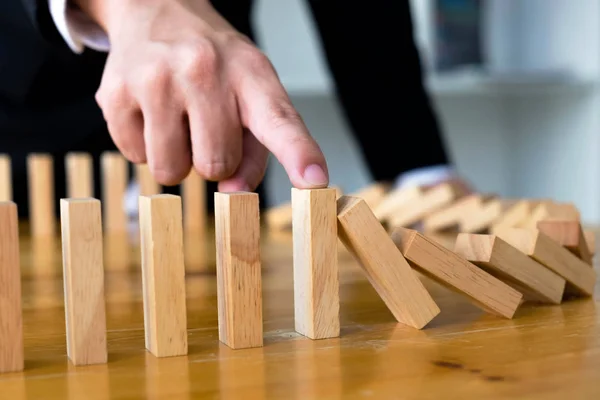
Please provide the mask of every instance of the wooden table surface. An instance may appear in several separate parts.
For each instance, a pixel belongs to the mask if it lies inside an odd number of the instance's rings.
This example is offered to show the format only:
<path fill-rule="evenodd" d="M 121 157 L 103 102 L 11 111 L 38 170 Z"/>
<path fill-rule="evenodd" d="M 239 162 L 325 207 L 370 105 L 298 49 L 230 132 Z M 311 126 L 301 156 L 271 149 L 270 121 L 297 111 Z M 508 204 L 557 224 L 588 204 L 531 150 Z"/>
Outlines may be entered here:
<path fill-rule="evenodd" d="M 60 240 L 32 241 L 25 236 L 21 241 L 23 280 L 23 308 L 26 366 L 25 372 L 0 375 L 0 398 L 9 400 L 28 399 L 271 399 L 339 399 L 343 398 L 404 399 L 600 399 L 600 308 L 596 299 L 571 300 L 559 306 L 523 306 L 511 321 L 484 313 L 459 296 L 422 277 L 443 312 L 422 332 L 398 324 L 363 275 L 356 263 L 340 244 L 342 334 L 340 338 L 312 341 L 294 333 L 291 235 L 264 231 L 262 237 L 265 347 L 256 349 L 231 350 L 218 341 L 216 283 L 214 271 L 214 240 L 211 232 L 206 243 L 187 237 L 189 268 L 203 268 L 204 272 L 188 273 L 187 278 L 189 356 L 157 359 L 145 351 L 138 248 L 134 244 L 127 248 L 125 240 L 112 240 L 106 256 L 106 296 L 109 364 L 87 367 L 72 367 L 66 355 Z M 131 261 L 130 272 L 111 271 L 128 257 Z"/>

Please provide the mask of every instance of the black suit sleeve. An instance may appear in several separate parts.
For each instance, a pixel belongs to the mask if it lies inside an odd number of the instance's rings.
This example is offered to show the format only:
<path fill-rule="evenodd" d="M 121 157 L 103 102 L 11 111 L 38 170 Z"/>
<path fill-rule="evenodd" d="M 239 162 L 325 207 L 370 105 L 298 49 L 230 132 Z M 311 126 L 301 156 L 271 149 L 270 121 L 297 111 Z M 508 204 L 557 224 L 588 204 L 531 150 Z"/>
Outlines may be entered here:
<path fill-rule="evenodd" d="M 50 46 L 64 47 L 68 47 L 66 43 L 58 31 L 50 13 L 49 4 L 49 0 L 7 0 L 10 2 L 15 2 L 17 6 L 22 8 L 26 15 L 32 29 L 36 35 Z"/>
<path fill-rule="evenodd" d="M 351 128 L 360 146 L 374 180 L 394 180 L 400 173 L 416 168 L 450 163 L 436 115 L 424 87 L 419 54 L 414 41 L 409 1 L 387 0 L 352 1 L 342 0 L 308 0 L 321 39 L 325 57 L 337 89 L 338 96 Z"/>

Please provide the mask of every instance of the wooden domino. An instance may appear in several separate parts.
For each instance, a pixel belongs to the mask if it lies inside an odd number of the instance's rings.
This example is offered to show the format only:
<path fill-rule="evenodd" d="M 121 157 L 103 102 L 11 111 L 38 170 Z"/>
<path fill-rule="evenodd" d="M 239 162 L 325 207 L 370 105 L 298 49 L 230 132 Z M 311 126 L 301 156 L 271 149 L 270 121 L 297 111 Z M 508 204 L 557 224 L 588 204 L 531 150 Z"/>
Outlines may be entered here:
<path fill-rule="evenodd" d="M 435 280 L 439 283 L 463 295 L 484 310 L 505 318 L 512 319 L 523 298 L 523 294 L 471 263 L 467 260 L 414 230 L 403 228 L 397 228 L 392 233 L 391 238 L 414 268 Z"/>
<path fill-rule="evenodd" d="M 385 198 L 390 189 L 390 185 L 386 183 L 381 182 L 377 182 L 353 193 L 349 196 L 355 197 L 362 198 L 367 204 L 372 210 L 379 205 L 381 201 Z"/>
<path fill-rule="evenodd" d="M 576 220 L 561 221 L 559 220 L 544 220 L 537 223 L 537 229 L 570 251 L 589 265 L 592 265 L 592 256 L 582 229 L 580 222 Z"/>
<path fill-rule="evenodd" d="M 312 339 L 320 339 L 336 337 L 340 335 L 339 304 L 339 292 L 338 249 L 336 193 L 335 189 L 323 189 L 307 190 L 292 188 L 293 223 L 293 254 L 295 330 L 299 333 Z"/>
<path fill-rule="evenodd" d="M 61 219 L 61 227 L 63 246 L 63 270 L 66 332 L 68 357 L 75 366 L 107 363 L 106 319 L 104 289 L 103 243 L 102 234 L 101 207 L 99 199 L 61 199 L 60 203 Z"/>
<path fill-rule="evenodd" d="M 94 194 L 93 165 L 93 161 L 90 154 L 77 152 L 70 152 L 65 157 L 65 163 L 67 190 L 67 198 L 92 198 Z"/>
<path fill-rule="evenodd" d="M 515 205 L 515 201 L 510 199 L 503 199 L 497 198 L 489 201 L 461 217 L 459 224 L 459 231 L 466 233 L 480 233 L 490 231 L 493 227 L 496 221 L 504 214 L 510 211 Z"/>
<path fill-rule="evenodd" d="M 258 194 L 245 192 L 229 193 L 215 192 L 215 212 L 216 258 L 219 340 L 233 349 L 263 347 L 263 339 L 262 285 L 260 251 L 260 222 Z"/>
<path fill-rule="evenodd" d="M 537 229 L 537 222 L 544 220 L 571 220 L 580 221 L 580 215 L 578 209 L 572 203 L 561 203 L 550 201 L 544 201 L 536 205 L 528 219 L 523 223 L 518 226 L 519 227 L 529 229 Z"/>
<path fill-rule="evenodd" d="M 129 172 L 127 160 L 118 152 L 104 152 L 101 156 L 102 187 L 103 197 L 102 206 L 103 204 L 104 230 L 106 234 L 124 234 L 128 232 L 128 220 L 124 204 L 128 181 L 128 172 Z"/>
<path fill-rule="evenodd" d="M 137 182 L 139 186 L 139 192 L 140 196 L 149 196 L 159 194 L 161 193 L 161 186 L 154 178 L 149 168 L 148 164 L 134 164 L 134 175 Z"/>
<path fill-rule="evenodd" d="M 4 154 L 0 154 L 0 201 L 13 201 L 12 182 L 12 176 L 11 159 L 9 155 Z"/>
<path fill-rule="evenodd" d="M 499 216 L 493 220 L 489 229 L 490 233 L 495 234 L 498 229 L 517 227 L 523 226 L 527 221 L 536 206 L 540 204 L 542 200 L 524 199 L 514 200 L 516 199 L 511 199 L 507 202 L 507 206 Z"/>
<path fill-rule="evenodd" d="M 140 234 L 142 263 L 142 278 L 145 334 L 146 349 L 156 357 L 169 357 L 186 355 L 188 351 L 186 295 L 183 238 L 182 205 L 180 196 L 165 194 L 157 194 L 149 196 L 140 196 L 139 201 Z"/>
<path fill-rule="evenodd" d="M 592 257 L 592 259 L 595 254 L 596 242 L 596 239 L 595 232 L 590 230 L 584 230 L 584 235 L 587 245 L 589 251 Z"/>
<path fill-rule="evenodd" d="M 0 373 L 15 372 L 23 370 L 24 366 L 24 355 L 21 288 L 21 279 L 17 206 L 12 201 L 2 201 L 0 205 Z"/>
<path fill-rule="evenodd" d="M 201 234 L 205 233 L 206 225 L 206 182 L 193 168 L 184 180 L 182 184 L 183 218 L 184 230 L 189 233 Z"/>
<path fill-rule="evenodd" d="M 423 328 L 440 313 L 440 309 L 430 295 L 420 280 L 391 240 L 385 229 L 363 199 L 343 195 L 337 202 L 338 224 L 338 235 L 342 242 L 360 264 L 369 281 L 387 306 L 398 322 L 419 329 Z"/>
<path fill-rule="evenodd" d="M 419 186 L 409 186 L 411 187 L 398 188 L 391 190 L 372 210 L 377 219 L 382 222 L 386 221 L 395 214 L 397 210 L 406 204 L 419 198 L 424 192 L 426 190 Z"/>
<path fill-rule="evenodd" d="M 419 196 L 396 208 L 394 212 L 389 218 L 389 223 L 390 227 L 409 227 L 419 222 L 429 214 L 438 210 L 443 207 L 452 203 L 462 196 L 462 190 L 450 183 L 444 183 L 435 186 L 425 191 Z"/>
<path fill-rule="evenodd" d="M 427 232 L 432 232 L 450 230 L 458 230 L 461 222 L 465 215 L 469 215 L 475 212 L 486 203 L 497 196 L 490 194 L 472 194 L 463 197 L 451 204 L 427 215 L 423 220 L 423 230 Z"/>
<path fill-rule="evenodd" d="M 54 235 L 56 231 L 54 173 L 53 158 L 48 154 L 36 154 L 34 153 L 27 156 L 28 188 L 28 198 L 30 217 L 30 227 L 32 236 L 45 236 Z"/>
<path fill-rule="evenodd" d="M 596 282 L 596 273 L 594 269 L 571 253 L 571 252 L 553 240 L 548 236 L 537 230 L 518 228 L 505 228 L 498 231 L 497 235 L 504 240 L 524 253 L 553 271 L 565 279 L 567 283 L 565 289 L 565 293 L 587 296 L 593 295 L 594 289 Z"/>
<path fill-rule="evenodd" d="M 460 233 L 456 239 L 454 251 L 468 261 L 478 266 L 522 293 L 527 301 L 560 304 L 562 300 L 566 282 L 565 279 L 529 257 L 503 240 L 493 235 Z"/>

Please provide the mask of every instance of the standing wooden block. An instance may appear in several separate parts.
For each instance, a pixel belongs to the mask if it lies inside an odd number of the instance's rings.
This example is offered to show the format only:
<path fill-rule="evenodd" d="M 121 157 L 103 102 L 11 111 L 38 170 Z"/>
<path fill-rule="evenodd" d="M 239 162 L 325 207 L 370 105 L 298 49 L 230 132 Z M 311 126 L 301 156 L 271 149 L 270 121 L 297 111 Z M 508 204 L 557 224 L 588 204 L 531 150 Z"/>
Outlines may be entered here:
<path fill-rule="evenodd" d="M 398 322 L 420 329 L 424 327 L 441 311 L 420 280 L 391 240 L 386 231 L 364 200 L 349 196 L 343 196 L 337 201 L 338 229 L 338 236 L 359 263 L 368 279 Z"/>
<path fill-rule="evenodd" d="M 445 206 L 450 204 L 462 196 L 462 191 L 457 186 L 450 183 L 445 183 L 435 186 L 425 191 L 421 195 L 414 199 L 397 208 L 389 218 L 389 225 L 392 227 L 409 227 L 419 222 L 429 214 L 436 211 Z"/>
<path fill-rule="evenodd" d="M 490 194 L 471 194 L 473 195 L 468 195 L 445 207 L 432 213 L 424 218 L 423 223 L 423 229 L 428 232 L 442 231 L 451 229 L 455 230 L 459 228 L 460 222 L 464 215 L 471 214 L 483 206 L 487 202 L 495 198 L 495 196 Z"/>
<path fill-rule="evenodd" d="M 183 238 L 182 205 L 180 196 L 166 194 L 151 195 L 139 197 L 141 253 L 145 335 L 146 348 L 156 357 L 166 357 L 186 355 L 188 351 L 186 295 Z"/>
<path fill-rule="evenodd" d="M 259 197 L 256 193 L 239 192 L 235 193 L 223 193 L 215 192 L 215 208 L 216 261 L 219 337 L 223 343 L 234 349 L 257 347 L 263 346 L 262 282 L 261 277 Z"/>
<path fill-rule="evenodd" d="M 338 248 L 336 194 L 335 189 L 304 190 L 292 188 L 293 220 L 293 251 L 295 323 L 295 328 L 297 332 L 312 339 L 320 339 L 338 337 L 340 333 L 339 304 Z"/>
<path fill-rule="evenodd" d="M 64 282 L 67 348 L 68 357 L 74 365 L 102 364 L 107 362 L 106 323 L 104 288 L 103 242 L 102 233 L 101 206 L 99 199 L 61 199 L 60 204 L 63 253 L 63 278 Z"/>
<path fill-rule="evenodd" d="M 580 222 L 575 220 L 564 221 L 554 220 L 550 220 L 546 221 L 539 221 L 537 224 L 537 229 L 570 251 L 579 258 L 588 264 L 592 266 L 592 256 L 588 247 Z"/>
<path fill-rule="evenodd" d="M 149 168 L 148 164 L 135 164 L 134 169 L 134 175 L 137 182 L 139 186 L 139 196 L 150 196 L 162 193 L 161 192 L 161 186 L 154 178 Z"/>
<path fill-rule="evenodd" d="M 469 262 L 464 258 L 413 230 L 402 228 L 398 228 L 391 233 L 393 240 L 413 267 L 445 286 L 450 288 L 465 296 L 475 304 L 484 310 L 503 317 L 511 319 L 524 298 L 522 294 L 498 279 Z"/>
<path fill-rule="evenodd" d="M 29 187 L 29 202 L 31 233 L 34 236 L 41 236 L 54 235 L 56 231 L 55 200 L 53 160 L 51 156 L 47 154 L 30 154 L 27 158 L 28 181 Z"/>
<path fill-rule="evenodd" d="M 206 228 L 206 182 L 192 169 L 182 184 L 183 205 L 184 209 L 183 214 L 185 232 L 204 233 Z"/>
<path fill-rule="evenodd" d="M 0 201 L 13 201 L 12 184 L 12 176 L 11 159 L 9 155 L 4 154 L 0 154 Z"/>
<path fill-rule="evenodd" d="M 89 154 L 76 152 L 74 153 L 68 153 L 65 158 L 65 162 L 67 178 L 67 198 L 91 198 L 94 196 L 93 169 L 92 158 Z"/>
<path fill-rule="evenodd" d="M 553 271 L 562 277 L 567 281 L 565 292 L 571 294 L 576 294 L 584 296 L 592 296 L 596 282 L 596 271 L 559 244 L 546 235 L 537 230 L 526 229 L 522 228 L 505 228 L 497 232 L 498 236 L 524 253 Z"/>
<path fill-rule="evenodd" d="M 107 234 L 124 234 L 128 232 L 128 221 L 124 203 L 128 182 L 128 161 L 118 152 L 104 152 L 101 157 L 102 178 L 104 229 Z"/>
<path fill-rule="evenodd" d="M 457 236 L 454 251 L 458 254 L 524 294 L 526 300 L 545 303 L 561 304 L 566 282 L 563 278 L 532 259 L 514 247 L 494 235 L 467 234 L 463 233 Z"/>
<path fill-rule="evenodd" d="M 23 370 L 24 366 L 24 355 L 21 292 L 21 279 L 17 207 L 14 202 L 0 202 L 0 373 L 15 372 Z"/>

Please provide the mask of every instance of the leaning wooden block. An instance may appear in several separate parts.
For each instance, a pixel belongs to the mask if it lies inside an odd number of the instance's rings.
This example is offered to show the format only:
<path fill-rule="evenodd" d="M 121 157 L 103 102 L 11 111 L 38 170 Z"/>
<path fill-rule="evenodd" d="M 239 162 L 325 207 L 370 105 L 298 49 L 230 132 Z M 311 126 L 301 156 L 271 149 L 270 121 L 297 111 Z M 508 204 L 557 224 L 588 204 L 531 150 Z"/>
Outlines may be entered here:
<path fill-rule="evenodd" d="M 397 228 L 392 233 L 392 239 L 412 266 L 443 285 L 465 296 L 475 304 L 487 311 L 506 318 L 512 318 L 522 301 L 523 294 L 476 266 L 457 254 L 443 247 L 439 244 L 425 237 L 416 231 L 404 228 Z"/>
<path fill-rule="evenodd" d="M 481 207 L 487 202 L 495 198 L 495 195 L 487 194 L 472 194 L 463 197 L 455 202 L 432 213 L 424 218 L 423 223 L 423 227 L 424 231 L 429 232 L 441 231 L 453 229 L 459 229 L 460 222 L 464 215 L 468 215 Z"/>
<path fill-rule="evenodd" d="M 338 228 L 338 233 L 341 240 L 359 263 L 370 282 L 395 317 L 397 321 L 418 329 L 425 327 L 433 318 L 439 314 L 440 310 L 420 280 L 391 240 L 386 231 L 363 199 L 343 195 L 337 202 Z"/>
<path fill-rule="evenodd" d="M 12 201 L 0 202 L 0 373 L 23 371 L 24 365 L 23 327 L 22 316 L 21 281 L 19 241 L 17 207 Z"/>
<path fill-rule="evenodd" d="M 295 326 L 297 332 L 312 339 L 320 339 L 338 337 L 340 333 L 339 306 L 338 238 L 337 231 L 336 189 L 323 189 L 305 190 L 292 188 L 293 219 L 293 251 Z"/>
<path fill-rule="evenodd" d="M 546 235 L 536 230 L 517 228 L 506 228 L 496 232 L 499 237 L 564 278 L 567 282 L 565 290 L 566 293 L 588 296 L 593 295 L 594 289 L 596 282 L 596 272 L 585 263 L 559 244 Z"/>
<path fill-rule="evenodd" d="M 545 220 L 537 222 L 537 229 L 570 251 L 579 258 L 588 264 L 592 266 L 592 256 L 589 250 L 580 222 L 576 220 L 558 221 L 560 220 Z"/>
<path fill-rule="evenodd" d="M 182 206 L 180 197 L 168 193 L 148 196 L 140 196 L 139 201 L 141 254 L 142 258 L 142 279 L 144 314 L 145 340 L 146 347 L 155 357 L 166 357 L 186 355 L 188 351 L 186 296 L 183 237 Z"/>
<path fill-rule="evenodd" d="M 397 210 L 408 202 L 412 201 L 420 197 L 425 191 L 422 187 L 414 186 L 403 188 L 397 188 L 391 191 L 373 208 L 373 212 L 379 221 L 385 221 L 393 215 Z"/>
<path fill-rule="evenodd" d="M 496 236 L 488 235 L 461 233 L 456 239 L 454 251 L 458 254 L 524 294 L 525 299 L 531 301 L 557 304 L 561 303 L 566 283 L 565 279 L 555 273 Z"/>
<path fill-rule="evenodd" d="M 63 244 L 63 271 L 65 302 L 67 349 L 68 356 L 74 365 L 102 364 L 107 362 L 106 320 L 104 290 L 103 236 L 102 232 L 101 205 L 98 199 L 61 199 L 60 203 L 62 240 Z"/>
<path fill-rule="evenodd" d="M 560 203 L 549 201 L 543 201 L 535 207 L 528 219 L 517 227 L 528 229 L 537 229 L 537 222 L 544 220 L 571 220 L 580 221 L 580 214 L 576 206 L 570 203 Z"/>
<path fill-rule="evenodd" d="M 350 196 L 355 197 L 362 198 L 367 204 L 371 209 L 373 209 L 378 206 L 381 201 L 383 200 L 390 189 L 390 185 L 382 182 L 377 182 L 362 189 L 354 193 L 350 194 Z"/>
<path fill-rule="evenodd" d="M 518 227 L 525 223 L 528 219 L 536 206 L 542 202 L 539 200 L 512 200 L 508 203 L 508 206 L 499 217 L 495 219 L 489 229 L 492 234 L 495 234 L 496 229 Z"/>
<path fill-rule="evenodd" d="M 215 206 L 216 262 L 219 338 L 225 344 L 234 349 L 257 347 L 263 346 L 263 324 L 260 244 L 260 228 L 259 199 L 256 193 L 218 193 L 214 194 Z"/>
<path fill-rule="evenodd" d="M 503 213 L 508 212 L 514 205 L 514 200 L 508 199 L 492 199 L 477 209 L 472 210 L 472 212 L 463 215 L 460 220 L 459 225 L 459 231 L 466 233 L 479 233 L 489 231 L 498 219 L 502 217 Z"/>
<path fill-rule="evenodd" d="M 418 197 L 397 208 L 389 218 L 389 225 L 392 227 L 409 227 L 419 222 L 428 215 L 433 212 L 438 210 L 444 206 L 450 204 L 462 196 L 462 190 L 450 183 L 443 183 L 427 190 Z"/>

